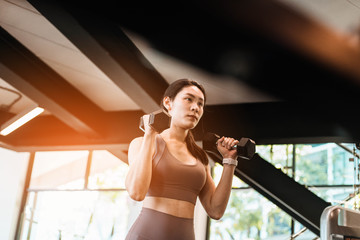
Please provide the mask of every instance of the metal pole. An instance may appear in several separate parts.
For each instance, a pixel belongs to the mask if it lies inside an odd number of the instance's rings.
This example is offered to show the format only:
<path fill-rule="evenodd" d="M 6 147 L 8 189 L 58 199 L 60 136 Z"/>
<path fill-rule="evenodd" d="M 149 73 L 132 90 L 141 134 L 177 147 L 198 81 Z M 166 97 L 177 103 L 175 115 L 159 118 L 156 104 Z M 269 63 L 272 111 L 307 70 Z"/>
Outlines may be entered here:
<path fill-rule="evenodd" d="M 25 206 L 27 201 L 28 193 L 27 191 L 30 185 L 32 171 L 34 163 L 35 156 L 35 152 L 30 152 L 29 160 L 26 177 L 23 191 L 21 203 L 19 211 L 17 225 L 16 230 L 17 228 L 15 239 L 18 240 L 20 239 L 21 230 L 22 222 Z"/>

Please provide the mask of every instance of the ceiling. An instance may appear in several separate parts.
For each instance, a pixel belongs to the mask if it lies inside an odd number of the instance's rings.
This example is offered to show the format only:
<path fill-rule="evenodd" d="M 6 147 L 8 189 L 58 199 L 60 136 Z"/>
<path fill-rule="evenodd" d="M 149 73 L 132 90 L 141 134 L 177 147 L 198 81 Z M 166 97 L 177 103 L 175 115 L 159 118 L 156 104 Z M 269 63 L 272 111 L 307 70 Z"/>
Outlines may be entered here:
<path fill-rule="evenodd" d="M 0 136 L 1 146 L 18 151 L 35 151 L 59 149 L 108 149 L 124 161 L 128 144 L 132 138 L 142 135 L 138 125 L 140 116 L 158 109 L 162 94 L 169 83 L 180 78 L 196 79 L 206 87 L 208 101 L 203 120 L 195 130 L 195 136 L 200 140 L 203 132 L 208 131 L 239 138 L 243 136 L 251 137 L 259 144 L 324 142 L 328 141 L 359 142 L 360 133 L 357 121 L 360 84 L 360 0 L 344 0 L 218 1 L 145 2 L 138 1 L 120 4 L 116 1 L 104 0 L 101 4 L 81 1 L 46 1 L 0 0 L 0 125 L 30 106 L 38 105 L 44 108 L 46 112 L 7 136 Z"/>

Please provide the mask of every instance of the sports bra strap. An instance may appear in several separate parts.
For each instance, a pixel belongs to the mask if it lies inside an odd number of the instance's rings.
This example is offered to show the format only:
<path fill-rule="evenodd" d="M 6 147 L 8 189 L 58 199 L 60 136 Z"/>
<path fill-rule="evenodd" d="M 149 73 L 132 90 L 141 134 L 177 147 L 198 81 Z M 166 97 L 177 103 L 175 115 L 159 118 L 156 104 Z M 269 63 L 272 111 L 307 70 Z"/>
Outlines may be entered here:
<path fill-rule="evenodd" d="M 153 167 L 157 167 L 156 166 L 161 158 L 164 152 L 164 150 L 166 146 L 166 142 L 163 140 L 162 140 L 160 135 L 158 134 L 156 135 L 155 148 L 155 152 L 153 158 Z"/>

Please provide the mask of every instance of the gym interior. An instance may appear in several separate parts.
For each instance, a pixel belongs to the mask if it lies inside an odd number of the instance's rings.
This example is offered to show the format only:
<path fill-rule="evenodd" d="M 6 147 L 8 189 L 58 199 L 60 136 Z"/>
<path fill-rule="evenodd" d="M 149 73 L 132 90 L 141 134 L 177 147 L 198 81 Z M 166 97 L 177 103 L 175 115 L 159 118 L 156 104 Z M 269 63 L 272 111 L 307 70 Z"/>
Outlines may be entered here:
<path fill-rule="evenodd" d="M 248 157 L 240 158 L 235 173 L 229 202 L 223 217 L 217 221 L 209 218 L 200 203 L 196 204 L 194 225 L 196 240 L 211 240 L 360 239 L 359 153 L 360 149 L 359 98 L 360 84 L 360 0 L 312 0 L 190 1 L 172 2 L 144 1 L 122 2 L 107 0 L 101 2 L 42 0 L 0 0 L 0 240 L 123 239 L 139 213 L 142 203 L 131 200 L 125 188 L 125 179 L 128 169 L 128 148 L 131 140 L 143 134 L 139 126 L 141 116 L 157 111 L 163 92 L 170 83 L 181 78 L 191 78 L 203 84 L 207 92 L 207 101 L 202 120 L 194 130 L 195 141 L 208 153 L 214 182 L 219 182 L 223 166 L 212 141 L 204 137 L 207 133 L 247 140 L 241 147 Z M 29 112 L 34 114 L 10 132 L 7 127 Z M 257 144 L 249 146 L 249 139 Z"/>

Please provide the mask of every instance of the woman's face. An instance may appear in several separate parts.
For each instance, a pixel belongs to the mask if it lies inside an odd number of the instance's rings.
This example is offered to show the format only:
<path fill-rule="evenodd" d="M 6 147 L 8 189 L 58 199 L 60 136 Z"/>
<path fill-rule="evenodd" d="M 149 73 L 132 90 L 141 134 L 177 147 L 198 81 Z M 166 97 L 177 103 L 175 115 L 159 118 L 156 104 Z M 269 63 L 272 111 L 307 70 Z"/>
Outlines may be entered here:
<path fill-rule="evenodd" d="M 169 99 L 170 98 L 165 98 L 164 103 L 167 108 L 169 113 L 172 117 L 172 124 L 176 124 L 176 125 L 185 129 L 192 129 L 196 126 L 203 114 L 204 100 L 204 95 L 198 87 L 191 85 L 192 86 L 187 86 L 182 89 L 176 96 L 173 100 Z"/>

